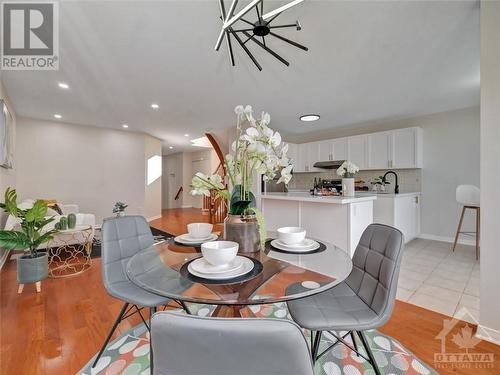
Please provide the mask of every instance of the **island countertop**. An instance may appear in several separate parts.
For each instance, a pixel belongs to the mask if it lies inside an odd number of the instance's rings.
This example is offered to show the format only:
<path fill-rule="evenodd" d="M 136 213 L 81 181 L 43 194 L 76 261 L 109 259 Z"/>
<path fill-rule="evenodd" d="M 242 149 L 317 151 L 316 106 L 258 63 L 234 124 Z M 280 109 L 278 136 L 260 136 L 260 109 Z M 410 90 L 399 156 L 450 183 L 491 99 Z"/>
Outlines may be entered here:
<path fill-rule="evenodd" d="M 262 199 L 285 200 L 293 201 L 312 202 L 320 203 L 337 204 L 346 204 L 377 200 L 377 197 L 375 194 L 371 195 L 369 194 L 357 195 L 353 197 L 335 196 L 314 196 L 308 193 L 302 192 L 290 192 L 286 193 L 278 192 L 271 193 L 264 193 L 257 197 Z"/>

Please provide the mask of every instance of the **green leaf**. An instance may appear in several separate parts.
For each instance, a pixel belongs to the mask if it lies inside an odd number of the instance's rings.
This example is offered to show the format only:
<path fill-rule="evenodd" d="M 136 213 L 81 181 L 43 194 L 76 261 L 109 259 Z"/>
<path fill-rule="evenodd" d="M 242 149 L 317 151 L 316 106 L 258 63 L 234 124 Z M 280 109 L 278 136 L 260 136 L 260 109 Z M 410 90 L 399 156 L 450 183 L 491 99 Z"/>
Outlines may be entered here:
<path fill-rule="evenodd" d="M 29 237 L 25 233 L 16 231 L 0 231 L 0 246 L 7 250 L 20 249 L 26 249 L 30 247 L 31 243 Z"/>
<path fill-rule="evenodd" d="M 57 233 L 57 230 L 51 230 L 38 237 L 33 243 L 34 247 L 36 248 L 40 245 L 51 240 L 52 239 L 54 234 Z"/>
<path fill-rule="evenodd" d="M 44 201 L 40 200 L 37 200 L 34 204 L 32 208 L 27 211 L 25 217 L 26 221 L 31 222 L 41 221 L 44 220 L 45 216 L 47 213 L 47 205 Z"/>
<path fill-rule="evenodd" d="M 244 214 L 245 210 L 251 207 L 255 207 L 256 203 L 255 197 L 252 192 L 247 192 L 248 195 L 245 200 L 241 195 L 241 185 L 236 185 L 233 190 L 230 201 L 230 214 L 235 215 L 240 215 Z"/>

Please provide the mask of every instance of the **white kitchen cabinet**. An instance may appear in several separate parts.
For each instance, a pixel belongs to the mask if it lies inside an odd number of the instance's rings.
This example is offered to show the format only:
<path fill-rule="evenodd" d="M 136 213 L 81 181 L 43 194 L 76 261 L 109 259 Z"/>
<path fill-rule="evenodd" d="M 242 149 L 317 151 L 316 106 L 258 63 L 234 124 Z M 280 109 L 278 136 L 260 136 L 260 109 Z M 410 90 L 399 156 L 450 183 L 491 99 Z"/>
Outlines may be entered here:
<path fill-rule="evenodd" d="M 298 144 L 297 151 L 297 161 L 296 165 L 294 169 L 295 172 L 306 172 L 306 166 L 308 166 L 308 144 Z"/>
<path fill-rule="evenodd" d="M 324 171 L 321 169 L 316 168 L 313 166 L 316 162 L 320 161 L 320 143 L 322 142 L 310 142 L 312 143 L 307 143 L 308 147 L 307 151 L 308 153 L 308 162 L 306 167 L 306 171 L 310 172 L 317 171 Z"/>
<path fill-rule="evenodd" d="M 299 144 L 287 143 L 288 144 L 288 148 L 287 157 L 293 162 L 294 166 L 294 171 L 297 172 L 297 170 L 296 169 L 299 162 L 298 157 L 298 150 Z"/>
<path fill-rule="evenodd" d="M 319 161 L 329 161 L 334 160 L 333 157 L 334 148 L 333 147 L 333 142 L 332 140 L 328 140 L 326 141 L 322 141 L 318 143 L 319 149 Z"/>
<path fill-rule="evenodd" d="M 420 193 L 404 193 L 406 194 L 392 195 L 394 194 L 388 195 L 378 194 L 373 206 L 374 223 L 379 223 L 392 226 L 400 230 L 404 235 L 405 243 L 410 241 L 415 238 L 420 234 Z"/>
<path fill-rule="evenodd" d="M 368 154 L 368 169 L 386 169 L 391 167 L 392 132 L 380 132 L 380 133 L 367 134 Z"/>
<path fill-rule="evenodd" d="M 348 145 L 348 138 L 337 138 L 339 139 L 334 139 L 330 142 L 332 142 L 333 150 L 333 156 L 332 160 L 347 160 L 348 158 L 348 151 L 347 153 Z"/>
<path fill-rule="evenodd" d="M 422 129 L 417 127 L 412 128 L 398 129 L 391 132 L 391 143 L 392 147 L 390 161 L 390 168 L 422 168 L 423 164 L 422 157 Z"/>
<path fill-rule="evenodd" d="M 358 136 L 348 137 L 348 145 L 347 149 L 348 153 L 348 160 L 356 165 L 361 169 L 368 169 L 367 160 L 367 136 L 365 135 Z"/>

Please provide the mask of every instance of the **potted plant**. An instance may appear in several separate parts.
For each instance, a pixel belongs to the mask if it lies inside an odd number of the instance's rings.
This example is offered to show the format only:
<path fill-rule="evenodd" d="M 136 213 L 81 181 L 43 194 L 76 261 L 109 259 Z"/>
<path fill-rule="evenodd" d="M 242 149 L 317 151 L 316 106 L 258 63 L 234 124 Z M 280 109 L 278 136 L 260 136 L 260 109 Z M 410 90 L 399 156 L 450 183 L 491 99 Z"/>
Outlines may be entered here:
<path fill-rule="evenodd" d="M 337 170 L 337 174 L 342 177 L 342 194 L 345 196 L 351 197 L 355 195 L 354 175 L 359 171 L 359 167 L 352 163 L 348 161 L 344 161 L 344 162 Z"/>
<path fill-rule="evenodd" d="M 191 182 L 191 195 L 210 195 L 210 191 L 215 191 L 215 194 L 227 200 L 229 205 L 229 212 L 224 222 L 224 239 L 239 242 L 241 252 L 256 252 L 264 243 L 266 234 L 262 215 L 256 207 L 255 196 L 252 191 L 254 172 L 263 176 L 265 181 L 273 180 L 279 172 L 281 178 L 276 182 L 288 184 L 292 177 L 291 172 L 293 166 L 287 156 L 288 145 L 282 142 L 281 135 L 268 127 L 270 120 L 270 115 L 263 112 L 259 119 L 254 119 L 252 107 L 239 105 L 234 109 L 237 116 L 237 131 L 236 138 L 231 147 L 232 153 L 225 156 L 225 165 L 232 191 L 230 194 L 227 185 L 219 175 L 208 176 L 197 172 Z"/>
<path fill-rule="evenodd" d="M 20 209 L 17 204 L 17 194 L 15 189 L 7 188 L 4 203 L 0 203 L 0 207 L 9 214 L 19 219 L 20 223 L 20 230 L 16 231 L 0 231 L 0 246 L 8 250 L 16 249 L 25 250 L 25 254 L 17 259 L 17 279 L 19 284 L 23 284 L 42 280 L 48 276 L 48 256 L 46 252 L 38 252 L 37 249 L 40 245 L 47 242 L 52 239 L 57 230 L 53 229 L 45 231 L 45 227 L 55 219 L 52 217 L 46 217 L 47 213 L 47 204 L 41 200 L 37 200 L 30 209 Z"/>
<path fill-rule="evenodd" d="M 128 206 L 128 205 L 122 202 L 118 201 L 119 202 L 116 202 L 113 208 L 113 213 L 115 213 L 118 217 L 126 215 L 125 214 L 125 210 Z"/>

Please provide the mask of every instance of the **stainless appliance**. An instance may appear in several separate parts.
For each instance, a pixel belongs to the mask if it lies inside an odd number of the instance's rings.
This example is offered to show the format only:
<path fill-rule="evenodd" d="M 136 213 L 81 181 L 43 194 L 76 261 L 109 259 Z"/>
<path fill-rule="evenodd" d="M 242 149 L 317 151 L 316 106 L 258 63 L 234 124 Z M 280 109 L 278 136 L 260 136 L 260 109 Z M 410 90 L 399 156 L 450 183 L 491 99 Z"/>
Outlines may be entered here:
<path fill-rule="evenodd" d="M 330 161 L 320 161 L 313 164 L 315 165 L 312 165 L 316 168 L 327 169 L 337 169 L 343 164 L 345 160 L 334 160 Z"/>
<path fill-rule="evenodd" d="M 330 190 L 331 191 L 335 191 L 339 193 L 342 191 L 342 180 L 340 179 L 323 179 L 320 184 L 321 188 Z"/>

